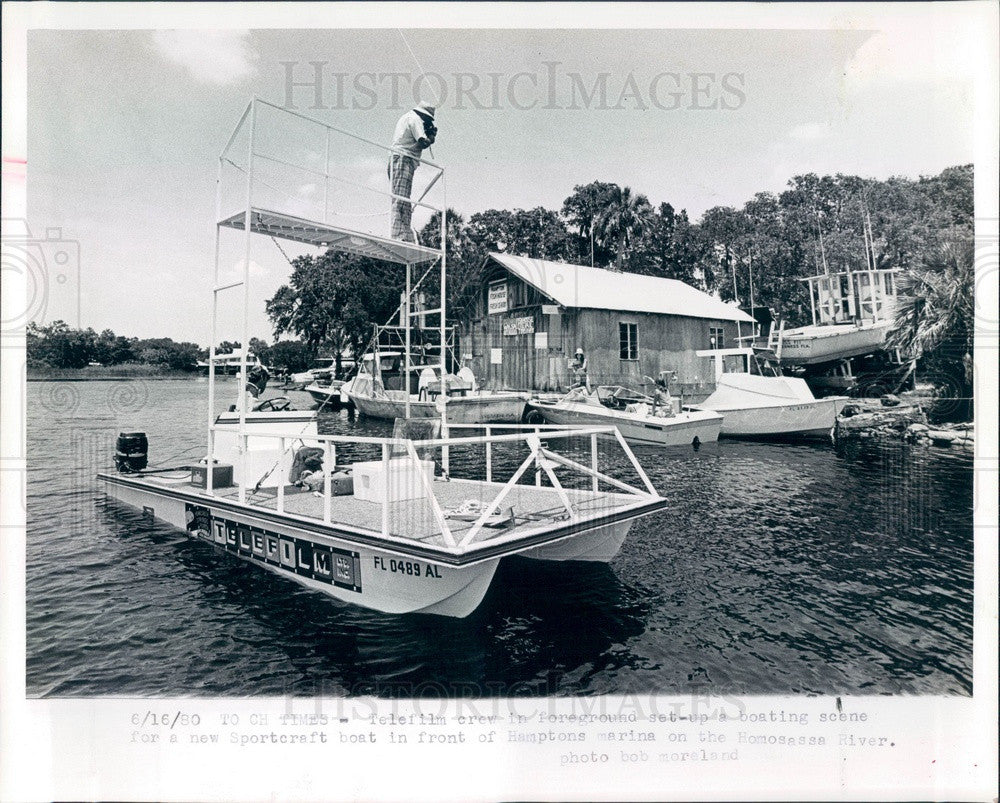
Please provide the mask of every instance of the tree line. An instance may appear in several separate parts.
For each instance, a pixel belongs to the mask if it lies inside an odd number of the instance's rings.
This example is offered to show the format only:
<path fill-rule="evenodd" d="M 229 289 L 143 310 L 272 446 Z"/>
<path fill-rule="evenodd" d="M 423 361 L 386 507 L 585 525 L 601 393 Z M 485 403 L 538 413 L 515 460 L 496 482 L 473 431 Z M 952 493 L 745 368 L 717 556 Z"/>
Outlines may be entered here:
<path fill-rule="evenodd" d="M 743 306 L 768 306 L 791 327 L 811 322 L 807 286 L 800 279 L 822 272 L 865 268 L 869 263 L 869 246 L 877 267 L 916 271 L 942 264 L 942 250 L 973 239 L 973 168 L 966 165 L 949 167 L 936 176 L 877 180 L 847 175 L 819 176 L 812 173 L 793 177 L 781 193 L 759 192 L 741 207 L 719 206 L 709 209 L 696 221 L 666 201 L 655 205 L 644 195 L 612 182 L 595 181 L 575 187 L 559 209 L 490 209 L 465 217 L 453 210 L 448 211 L 448 318 L 460 320 L 481 287 L 481 274 L 488 252 L 500 252 L 680 280 L 727 300 L 737 299 Z M 386 322 L 398 305 L 403 281 L 403 268 L 385 262 L 331 252 L 294 259 L 291 279 L 266 303 L 275 336 L 297 335 L 312 353 L 323 347 L 335 353 L 363 351 L 371 336 L 373 324 Z M 422 245 L 440 247 L 440 214 L 436 214 L 419 234 Z M 420 287 L 436 298 L 438 277 L 433 270 Z M 866 247 L 866 225 L 872 236 Z"/>
<path fill-rule="evenodd" d="M 811 173 L 793 177 L 781 193 L 759 192 L 741 207 L 719 206 L 709 209 L 696 221 L 666 201 L 654 205 L 645 195 L 611 182 L 596 181 L 575 187 L 559 209 L 490 209 L 468 216 L 448 210 L 448 313 L 451 320 L 460 320 L 481 288 L 482 268 L 489 252 L 501 252 L 681 280 L 724 299 L 771 308 L 789 327 L 810 322 L 810 304 L 803 278 L 824 271 L 865 268 L 873 257 L 877 268 L 902 268 L 905 293 L 895 343 L 923 360 L 941 360 L 953 372 L 962 365 L 971 373 L 973 286 L 973 168 L 966 165 L 950 167 L 935 176 L 878 180 L 846 175 L 820 176 Z M 294 259 L 289 280 L 265 303 L 276 343 L 251 338 L 250 347 L 263 362 L 281 370 L 304 370 L 318 354 L 364 353 L 376 324 L 386 323 L 398 310 L 404 279 L 402 266 L 332 251 Z M 112 331 L 74 330 L 61 321 L 45 326 L 30 324 L 26 337 L 30 367 L 82 367 L 91 362 L 113 365 L 133 362 L 191 371 L 208 350 L 167 338 L 141 339 L 116 336 Z M 439 213 L 418 233 L 422 245 L 440 247 Z M 432 301 L 438 294 L 438 272 L 432 268 L 419 286 Z M 217 350 L 222 354 L 240 344 L 222 343 Z M 870 255 L 865 240 L 866 225 L 871 233 Z"/>

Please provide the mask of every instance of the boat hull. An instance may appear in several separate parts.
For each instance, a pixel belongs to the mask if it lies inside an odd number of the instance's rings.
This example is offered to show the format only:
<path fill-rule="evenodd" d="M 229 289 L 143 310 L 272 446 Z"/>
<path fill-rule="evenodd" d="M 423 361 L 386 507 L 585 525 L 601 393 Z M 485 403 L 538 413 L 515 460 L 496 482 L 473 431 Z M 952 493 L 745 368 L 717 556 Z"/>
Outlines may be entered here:
<path fill-rule="evenodd" d="M 696 437 L 700 443 L 716 442 L 719 436 L 723 418 L 717 414 L 706 412 L 682 413 L 670 418 L 644 417 L 617 414 L 613 411 L 605 411 L 595 405 L 570 403 L 549 404 L 538 402 L 529 402 L 528 406 L 531 411 L 536 411 L 550 424 L 580 426 L 615 426 L 627 441 L 634 443 L 669 446 L 682 446 L 691 445 Z"/>
<path fill-rule="evenodd" d="M 515 423 L 521 421 L 527 401 L 527 394 L 478 394 L 461 397 L 449 397 L 446 402 L 446 415 L 448 423 L 469 424 Z"/>
<path fill-rule="evenodd" d="M 303 390 L 308 393 L 314 402 L 323 406 L 324 409 L 335 410 L 343 409 L 351 403 L 345 399 L 345 395 L 341 391 L 341 385 L 329 386 L 320 386 L 313 383 L 305 386 Z"/>
<path fill-rule="evenodd" d="M 444 404 L 448 423 L 458 424 L 483 424 L 520 422 L 528 397 L 520 394 L 478 394 L 463 397 L 459 396 L 448 397 L 441 406 L 436 402 L 410 399 L 409 417 L 420 419 L 440 418 Z M 359 414 L 374 418 L 391 420 L 406 417 L 406 407 L 404 399 L 375 397 L 351 393 L 348 395 Z"/>
<path fill-rule="evenodd" d="M 631 522 L 627 521 L 601 527 L 583 535 L 550 544 L 520 553 L 524 557 L 541 560 L 554 561 L 564 561 L 569 560 L 595 562 L 610 562 L 619 552 L 631 528 Z"/>
<path fill-rule="evenodd" d="M 349 397 L 355 408 L 360 415 L 372 418 L 390 420 L 398 418 L 405 418 L 407 413 L 405 401 L 400 399 L 380 398 L 350 393 Z M 417 419 L 431 419 L 441 417 L 436 406 L 433 402 L 411 400 L 409 407 L 409 417 Z"/>
<path fill-rule="evenodd" d="M 491 582 L 500 558 L 492 558 L 470 565 L 456 567 L 384 549 L 374 548 L 282 521 L 272 514 L 266 522 L 204 494 L 162 493 L 148 487 L 138 487 L 109 475 L 99 475 L 108 497 L 184 531 L 194 537 L 306 587 L 343 601 L 391 614 L 428 613 L 453 617 L 467 617 L 481 602 Z"/>
<path fill-rule="evenodd" d="M 710 408 L 723 416 L 720 436 L 734 438 L 827 437 L 832 430 L 837 416 L 848 399 L 844 397 L 820 399 L 813 401 L 782 405 L 727 409 L 721 408 Z M 708 409 L 696 406 L 691 409 Z"/>
<path fill-rule="evenodd" d="M 784 332 L 781 338 L 780 360 L 783 364 L 794 365 L 818 364 L 872 353 L 884 349 L 885 339 L 890 326 L 887 321 L 859 327 L 851 325 L 812 326 Z"/>

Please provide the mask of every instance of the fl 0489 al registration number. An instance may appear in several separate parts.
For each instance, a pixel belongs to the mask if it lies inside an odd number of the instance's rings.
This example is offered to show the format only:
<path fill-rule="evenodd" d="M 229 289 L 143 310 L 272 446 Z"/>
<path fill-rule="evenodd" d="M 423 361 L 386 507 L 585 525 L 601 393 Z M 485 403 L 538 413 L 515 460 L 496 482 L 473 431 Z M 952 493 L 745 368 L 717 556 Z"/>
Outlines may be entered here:
<path fill-rule="evenodd" d="M 441 577 L 438 567 L 431 564 L 423 564 L 417 561 L 389 558 L 384 558 L 377 556 L 373 556 L 373 564 L 375 569 L 415 577 L 428 577 L 437 579 Z"/>

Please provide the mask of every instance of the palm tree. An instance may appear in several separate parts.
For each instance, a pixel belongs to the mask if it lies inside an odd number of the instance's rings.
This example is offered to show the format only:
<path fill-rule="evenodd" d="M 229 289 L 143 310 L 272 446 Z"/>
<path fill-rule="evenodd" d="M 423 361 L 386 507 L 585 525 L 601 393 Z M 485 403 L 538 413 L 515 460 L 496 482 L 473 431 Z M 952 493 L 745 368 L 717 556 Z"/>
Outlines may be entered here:
<path fill-rule="evenodd" d="M 621 272 L 625 254 L 635 240 L 641 235 L 653 213 L 652 208 L 647 198 L 641 194 L 633 194 L 629 187 L 615 187 L 608 205 L 598 217 L 596 225 L 602 236 L 617 242 L 617 251 L 615 261 L 615 268 Z"/>
<path fill-rule="evenodd" d="M 898 277 L 898 295 L 895 324 L 886 341 L 889 348 L 896 349 L 914 361 L 920 361 L 931 373 L 949 384 L 954 384 L 960 398 L 971 399 L 973 386 L 973 351 L 975 308 L 974 285 L 974 243 L 970 237 L 959 241 L 947 243 L 927 256 L 920 267 L 908 270 Z"/>

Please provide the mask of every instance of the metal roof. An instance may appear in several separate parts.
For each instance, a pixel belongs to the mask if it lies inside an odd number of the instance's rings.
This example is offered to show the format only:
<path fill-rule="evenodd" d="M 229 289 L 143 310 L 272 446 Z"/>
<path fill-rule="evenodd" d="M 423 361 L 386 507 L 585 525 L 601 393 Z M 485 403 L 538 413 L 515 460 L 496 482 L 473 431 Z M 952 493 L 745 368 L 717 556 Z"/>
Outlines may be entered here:
<path fill-rule="evenodd" d="M 321 247 L 325 247 L 355 255 L 379 259 L 402 264 L 415 264 L 434 260 L 440 256 L 440 251 L 413 243 L 385 238 L 332 225 L 320 223 L 289 215 L 253 207 L 251 211 L 251 230 L 256 233 L 269 235 Z M 220 225 L 240 230 L 244 230 L 244 212 L 240 211 L 220 221 Z"/>
<path fill-rule="evenodd" d="M 490 258 L 565 308 L 585 308 L 673 315 L 753 323 L 752 317 L 736 307 L 678 280 L 629 273 L 497 253 L 491 253 Z"/>

